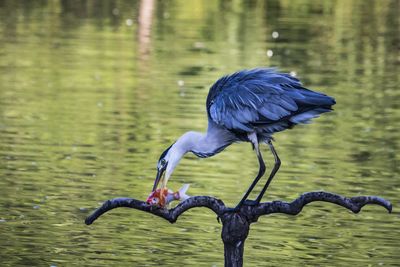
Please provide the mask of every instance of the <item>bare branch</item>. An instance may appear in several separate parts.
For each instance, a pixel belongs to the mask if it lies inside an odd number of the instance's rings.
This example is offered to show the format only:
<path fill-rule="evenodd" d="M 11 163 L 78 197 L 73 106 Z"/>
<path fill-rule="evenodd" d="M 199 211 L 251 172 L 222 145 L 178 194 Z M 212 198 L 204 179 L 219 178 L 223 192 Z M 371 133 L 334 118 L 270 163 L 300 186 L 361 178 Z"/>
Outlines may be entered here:
<path fill-rule="evenodd" d="M 148 212 L 165 219 L 172 223 L 176 222 L 177 218 L 183 213 L 188 210 L 195 207 L 206 207 L 212 210 L 217 214 L 221 214 L 226 207 L 222 201 L 212 197 L 204 196 L 195 196 L 197 197 L 192 197 L 182 202 L 174 208 L 169 210 L 165 208 L 160 208 L 147 204 L 146 202 L 130 198 L 117 198 L 105 201 L 102 206 L 97 209 L 91 215 L 86 218 L 85 223 L 88 225 L 92 224 L 95 220 L 103 214 L 115 208 L 121 207 L 125 207 L 132 208 L 143 211 Z"/>
<path fill-rule="evenodd" d="M 348 209 L 357 214 L 364 205 L 371 204 L 379 205 L 385 207 L 390 213 L 392 209 L 392 204 L 388 201 L 380 197 L 372 196 L 360 196 L 348 198 L 332 193 L 319 191 L 321 192 L 311 192 L 303 194 L 291 203 L 280 201 L 267 202 L 254 206 L 244 204 L 240 211 L 244 215 L 251 221 L 256 222 L 259 216 L 275 213 L 282 213 L 294 215 L 300 213 L 303 207 L 311 202 L 320 201 L 333 203 L 339 205 Z M 176 222 L 179 216 L 186 211 L 192 208 L 199 207 L 206 207 L 214 211 L 220 217 L 227 212 L 227 208 L 222 201 L 213 197 L 205 196 L 194 196 L 182 202 L 175 207 L 169 210 L 165 208 L 160 208 L 147 204 L 146 202 L 130 198 L 117 198 L 108 200 L 100 207 L 84 220 L 87 225 L 91 224 L 99 217 L 110 210 L 120 207 L 126 207 L 148 212 L 165 219 L 172 223 Z"/>
<path fill-rule="evenodd" d="M 339 205 L 348 209 L 355 213 L 358 213 L 362 207 L 368 204 L 374 204 L 382 206 L 386 208 L 390 214 L 392 210 L 392 204 L 388 201 L 380 197 L 374 196 L 360 196 L 349 198 L 344 197 L 339 195 L 327 192 L 320 191 L 316 192 L 310 192 L 302 194 L 301 196 L 292 202 L 288 203 L 287 202 L 277 201 L 262 203 L 254 208 L 251 213 L 256 218 L 263 215 L 274 213 L 282 213 L 294 215 L 300 213 L 303 207 L 308 204 L 315 201 L 320 201 L 333 203 Z"/>

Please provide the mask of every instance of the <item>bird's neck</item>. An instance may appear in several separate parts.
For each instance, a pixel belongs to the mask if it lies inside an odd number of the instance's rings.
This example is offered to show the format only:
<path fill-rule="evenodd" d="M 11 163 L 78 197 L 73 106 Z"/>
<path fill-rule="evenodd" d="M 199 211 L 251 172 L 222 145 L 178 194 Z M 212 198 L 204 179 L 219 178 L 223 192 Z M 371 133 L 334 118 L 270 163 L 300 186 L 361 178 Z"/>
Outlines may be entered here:
<path fill-rule="evenodd" d="M 165 181 L 167 181 L 178 164 L 181 158 L 188 152 L 192 152 L 199 157 L 209 157 L 216 154 L 220 152 L 227 146 L 233 142 L 232 136 L 229 132 L 225 131 L 215 130 L 216 128 L 211 129 L 209 128 L 206 134 L 198 132 L 191 131 L 186 133 L 179 138 L 171 147 L 168 153 L 169 159 L 165 174 Z"/>
<path fill-rule="evenodd" d="M 207 142 L 207 135 L 202 133 L 193 131 L 189 131 L 184 134 L 178 139 L 174 145 L 175 146 L 181 151 L 185 153 L 192 151 L 201 147 L 205 147 Z"/>
<path fill-rule="evenodd" d="M 208 131 L 206 134 L 198 132 L 191 131 L 184 134 L 177 142 L 182 143 L 182 146 L 186 149 L 185 153 L 189 152 L 193 152 L 196 156 L 201 157 L 209 157 L 218 153 L 224 148 L 231 143 L 229 138 L 224 138 L 224 136 L 213 133 Z"/>

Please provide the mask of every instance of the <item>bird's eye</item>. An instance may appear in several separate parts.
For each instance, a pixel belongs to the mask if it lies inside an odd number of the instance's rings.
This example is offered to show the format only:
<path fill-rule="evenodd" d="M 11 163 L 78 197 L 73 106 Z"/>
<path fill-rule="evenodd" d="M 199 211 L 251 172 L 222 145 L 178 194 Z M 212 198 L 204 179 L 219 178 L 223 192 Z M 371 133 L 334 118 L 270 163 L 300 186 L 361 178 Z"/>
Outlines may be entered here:
<path fill-rule="evenodd" d="M 166 162 L 165 158 L 164 160 L 163 158 L 161 161 L 161 166 L 165 166 Z"/>

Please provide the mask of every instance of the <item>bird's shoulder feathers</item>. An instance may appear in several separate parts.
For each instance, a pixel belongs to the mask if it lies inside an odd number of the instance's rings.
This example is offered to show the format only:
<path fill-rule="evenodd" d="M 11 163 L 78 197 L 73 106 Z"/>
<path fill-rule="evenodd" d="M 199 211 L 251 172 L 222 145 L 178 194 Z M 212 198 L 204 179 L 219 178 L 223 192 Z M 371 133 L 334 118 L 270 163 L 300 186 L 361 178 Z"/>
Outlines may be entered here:
<path fill-rule="evenodd" d="M 274 69 L 258 68 L 257 69 L 245 70 L 220 78 L 210 89 L 206 103 L 208 116 L 210 120 L 219 125 L 231 130 L 243 132 L 250 132 L 256 130 L 268 130 L 267 125 L 275 125 L 284 123 L 280 129 L 284 129 L 301 122 L 305 122 L 310 119 L 321 113 L 329 111 L 335 102 L 333 98 L 318 92 L 315 92 L 304 88 L 298 79 L 286 73 L 278 73 Z M 308 115 L 308 111 L 313 111 Z M 307 115 L 298 116 L 305 113 Z"/>

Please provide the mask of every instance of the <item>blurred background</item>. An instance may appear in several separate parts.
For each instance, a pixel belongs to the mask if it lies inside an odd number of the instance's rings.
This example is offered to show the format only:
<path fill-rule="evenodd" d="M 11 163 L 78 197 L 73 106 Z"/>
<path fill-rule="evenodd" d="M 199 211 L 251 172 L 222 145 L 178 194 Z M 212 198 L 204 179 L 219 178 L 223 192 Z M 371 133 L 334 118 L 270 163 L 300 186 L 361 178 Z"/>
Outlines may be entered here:
<path fill-rule="evenodd" d="M 393 201 L 394 213 L 390 215 L 381 207 L 368 206 L 358 215 L 326 202 L 309 204 L 298 217 L 277 214 L 262 218 L 252 226 L 245 248 L 245 266 L 398 266 L 400 262 L 400 217 L 397 209 L 400 204 L 400 156 L 400 90 L 400 4 L 399 0 L 369 1 L 293 1 L 289 0 L 253 1 L 174 1 L 138 1 L 50 0 L 30 1 L 0 0 L 0 263 L 5 266 L 223 266 L 223 246 L 220 237 L 221 227 L 212 211 L 197 208 L 186 213 L 173 225 L 146 213 L 125 209 L 118 209 L 106 214 L 90 226 L 84 225 L 84 218 L 104 200 L 121 196 L 145 199 L 151 190 L 160 153 L 184 132 L 190 130 L 205 131 L 207 123 L 205 101 L 210 86 L 220 76 L 245 68 L 272 66 L 299 77 L 306 87 L 336 97 L 335 111 L 324 115 L 310 124 L 276 134 L 276 148 L 282 160 L 282 166 L 265 197 L 265 201 L 280 199 L 289 202 L 305 191 L 325 190 L 345 195 L 378 195 Z M 169 187 L 176 190 L 184 183 L 191 184 L 188 194 L 216 196 L 232 207 L 237 203 L 258 171 L 257 161 L 249 144 L 235 144 L 213 158 L 201 159 L 189 155 L 184 158 L 170 180 Z M 268 168 L 272 168 L 273 160 L 266 146 L 263 150 Z"/>

